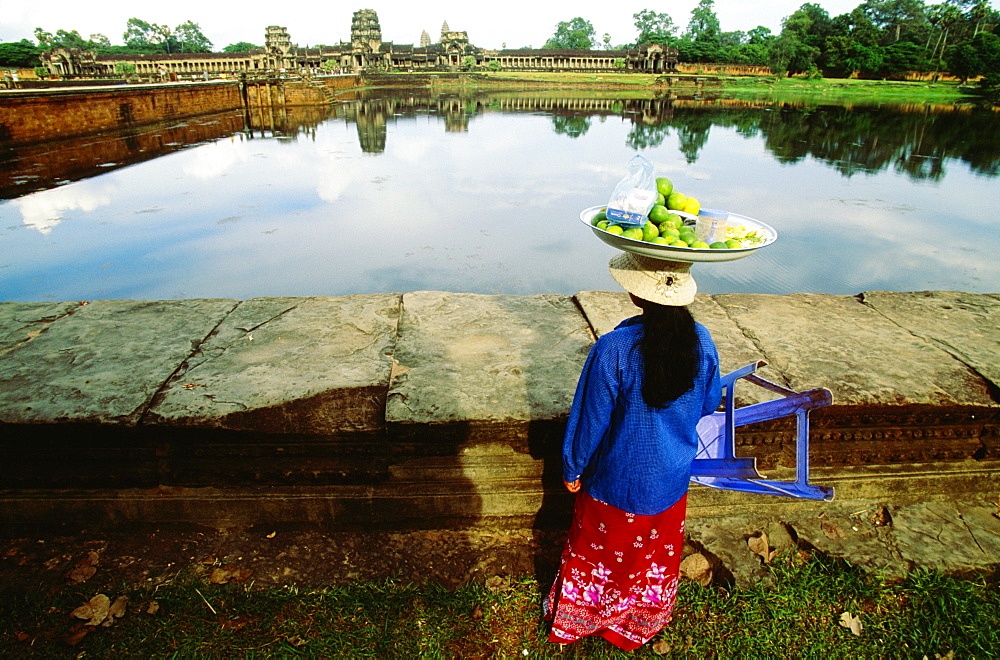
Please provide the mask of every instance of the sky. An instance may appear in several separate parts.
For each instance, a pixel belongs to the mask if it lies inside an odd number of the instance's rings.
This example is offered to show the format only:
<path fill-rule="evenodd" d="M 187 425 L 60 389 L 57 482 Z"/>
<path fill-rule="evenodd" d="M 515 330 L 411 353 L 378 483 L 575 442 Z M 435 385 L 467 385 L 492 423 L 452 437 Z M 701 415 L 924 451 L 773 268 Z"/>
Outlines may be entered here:
<path fill-rule="evenodd" d="M 632 42 L 637 37 L 632 15 L 644 9 L 668 14 L 683 31 L 698 0 L 682 0 L 661 4 L 648 1 L 547 3 L 531 0 L 505 0 L 501 2 L 434 0 L 359 0 L 358 5 L 310 0 L 286 5 L 267 3 L 272 9 L 250 12 L 249 7 L 230 3 L 183 0 L 145 5 L 119 0 L 103 0 L 98 4 L 76 0 L 0 0 L 0 42 L 34 40 L 34 29 L 39 26 L 48 32 L 77 30 L 85 39 L 95 33 L 105 34 L 113 44 L 120 44 L 129 17 L 172 27 L 190 20 L 198 24 L 217 52 L 227 45 L 243 41 L 262 46 L 267 25 L 278 25 L 288 29 L 292 42 L 300 46 L 330 45 L 349 40 L 352 12 L 369 7 L 378 13 L 384 42 L 418 45 L 423 29 L 437 42 L 444 21 L 451 30 L 466 31 L 472 44 L 487 49 L 542 47 L 558 23 L 578 16 L 592 22 L 599 40 L 609 32 L 612 46 Z M 807 0 L 715 0 L 715 9 L 723 31 L 748 31 L 761 25 L 779 33 L 782 21 Z M 863 0 L 816 0 L 832 16 L 848 13 Z"/>

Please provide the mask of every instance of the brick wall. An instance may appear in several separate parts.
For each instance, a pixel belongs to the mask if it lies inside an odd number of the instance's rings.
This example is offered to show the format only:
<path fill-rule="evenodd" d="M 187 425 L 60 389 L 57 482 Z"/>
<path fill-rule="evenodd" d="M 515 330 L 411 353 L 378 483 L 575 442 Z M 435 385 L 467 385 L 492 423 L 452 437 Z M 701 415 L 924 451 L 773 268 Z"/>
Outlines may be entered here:
<path fill-rule="evenodd" d="M 56 89 L 6 93 L 0 96 L 0 143 L 27 143 L 64 138 L 194 116 L 242 108 L 239 86 L 234 82 L 123 86 L 77 90 Z"/>

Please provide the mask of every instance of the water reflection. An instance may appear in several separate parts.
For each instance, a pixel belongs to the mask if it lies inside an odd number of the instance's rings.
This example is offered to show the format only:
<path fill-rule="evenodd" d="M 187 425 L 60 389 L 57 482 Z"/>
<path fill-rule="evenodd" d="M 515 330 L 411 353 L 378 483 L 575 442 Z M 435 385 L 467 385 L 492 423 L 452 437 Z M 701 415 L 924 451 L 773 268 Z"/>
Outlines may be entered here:
<path fill-rule="evenodd" d="M 355 124 L 362 151 L 381 154 L 386 148 L 387 126 L 398 119 L 432 115 L 443 119 L 445 132 L 467 132 L 472 119 L 487 112 L 548 114 L 554 133 L 577 139 L 586 135 L 594 118 L 618 117 L 632 124 L 625 143 L 636 151 L 658 147 L 675 133 L 687 163 L 696 163 L 713 127 L 734 129 L 746 138 L 763 137 L 765 146 L 778 162 L 792 164 L 811 158 L 824 161 L 846 177 L 892 169 L 917 180 L 942 178 L 946 161 L 952 159 L 967 163 L 973 171 L 995 178 L 1000 172 L 1000 111 L 957 105 L 901 104 L 876 106 L 762 102 L 734 99 L 681 99 L 673 97 L 634 99 L 593 96 L 565 96 L 489 93 L 446 93 L 430 96 L 422 89 L 402 95 L 367 98 L 375 92 L 359 93 L 331 109 L 254 109 L 249 128 L 277 131 L 284 136 L 307 133 L 331 117 Z"/>
<path fill-rule="evenodd" d="M 761 218 L 779 229 L 779 242 L 751 258 L 723 265 L 695 266 L 702 291 L 771 293 L 810 292 L 850 294 L 873 289 L 997 291 L 1000 269 L 994 255 L 1000 244 L 996 223 L 982 212 L 1000 205 L 995 178 L 1000 172 L 1000 113 L 954 107 L 775 104 L 732 99 L 632 98 L 558 90 L 544 93 L 400 90 L 353 94 L 328 107 L 266 107 L 127 134 L 115 134 L 3 153 L 0 185 L 11 200 L 0 204 L 0 298 L 14 300 L 332 295 L 429 289 L 491 293 L 572 293 L 588 289 L 618 289 L 603 267 L 611 251 L 576 220 L 580 208 L 603 203 L 635 151 L 643 153 L 682 190 L 709 204 Z"/>
<path fill-rule="evenodd" d="M 0 145 L 0 199 L 10 199 L 55 186 L 100 175 L 112 170 L 160 157 L 190 146 L 233 135 L 244 129 L 245 122 L 241 112 L 227 112 L 185 121 L 161 124 L 95 135 L 81 138 L 14 147 Z"/>

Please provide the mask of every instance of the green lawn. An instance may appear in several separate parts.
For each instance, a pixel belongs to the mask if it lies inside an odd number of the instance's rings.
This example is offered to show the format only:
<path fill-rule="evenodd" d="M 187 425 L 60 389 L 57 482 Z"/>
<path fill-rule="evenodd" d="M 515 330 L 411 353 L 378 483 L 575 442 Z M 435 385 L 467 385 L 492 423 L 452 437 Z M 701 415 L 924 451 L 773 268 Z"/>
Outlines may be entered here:
<path fill-rule="evenodd" d="M 477 585 L 449 591 L 440 587 L 391 581 L 309 589 L 254 588 L 250 583 L 214 585 L 208 579 L 188 576 L 158 584 L 126 585 L 107 595 L 111 601 L 127 595 L 127 607 L 111 626 L 91 626 L 69 614 L 95 594 L 80 585 L 52 592 L 0 594 L 0 653 L 5 657 L 159 657 L 179 658 L 340 657 L 415 658 L 558 657 L 561 649 L 549 643 L 539 612 L 540 586 L 530 579 L 512 580 L 491 590 Z M 776 586 L 736 590 L 682 583 L 672 625 L 654 641 L 632 654 L 620 652 L 602 640 L 585 639 L 564 649 L 562 657 L 575 658 L 677 657 L 790 658 L 928 657 L 983 658 L 1000 656 L 1000 591 L 982 578 L 960 579 L 922 571 L 897 584 L 888 584 L 842 562 L 801 554 L 771 564 Z M 839 623 L 846 611 L 862 623 L 859 636 Z"/>
<path fill-rule="evenodd" d="M 811 79 L 803 77 L 745 76 L 676 74 L 677 78 L 690 80 L 696 77 L 705 80 L 705 87 L 682 84 L 670 88 L 657 84 L 657 76 L 651 74 L 574 72 L 476 72 L 476 81 L 461 81 L 463 85 L 479 85 L 484 84 L 511 85 L 522 82 L 538 85 L 548 83 L 558 86 L 588 88 L 625 88 L 652 94 L 661 93 L 668 89 L 680 95 L 697 89 L 706 92 L 723 92 L 727 95 L 769 97 L 781 100 L 806 98 L 859 100 L 880 99 L 898 102 L 950 103 L 978 98 L 971 95 L 957 82 L 881 81 L 850 79 Z M 451 84 L 446 79 L 440 84 Z M 459 78 L 453 80 L 458 85 Z"/>

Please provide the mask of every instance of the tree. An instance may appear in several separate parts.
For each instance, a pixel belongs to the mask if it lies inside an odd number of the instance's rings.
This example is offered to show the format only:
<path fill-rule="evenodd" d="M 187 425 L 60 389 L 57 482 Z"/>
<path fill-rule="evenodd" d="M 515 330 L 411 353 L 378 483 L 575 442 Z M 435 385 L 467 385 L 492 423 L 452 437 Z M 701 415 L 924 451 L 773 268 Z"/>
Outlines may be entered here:
<path fill-rule="evenodd" d="M 979 32 L 974 38 L 962 44 L 952 47 L 947 51 L 946 60 L 949 72 L 961 78 L 964 83 L 977 76 L 1000 72 L 1000 36 L 987 32 Z"/>
<path fill-rule="evenodd" d="M 173 36 L 180 46 L 180 52 L 186 52 L 190 53 L 199 52 L 211 52 L 212 48 L 212 43 L 202 32 L 199 26 L 192 21 L 188 20 L 174 28 Z"/>
<path fill-rule="evenodd" d="M 678 28 L 667 13 L 657 13 L 647 8 L 633 14 L 634 24 L 638 33 L 636 45 L 647 43 L 670 44 L 674 39 L 674 35 Z"/>
<path fill-rule="evenodd" d="M 222 52 L 227 53 L 238 53 L 247 52 L 253 49 L 260 48 L 254 44 L 247 42 L 237 42 L 237 43 L 226 46 L 222 49 Z"/>
<path fill-rule="evenodd" d="M 908 37 L 913 35 L 919 27 L 925 23 L 924 8 L 922 0 L 866 0 L 859 7 L 883 33 L 885 37 L 882 43 L 899 42 L 905 29 Z"/>
<path fill-rule="evenodd" d="M 139 52 L 170 52 L 170 45 L 171 32 L 167 26 L 150 23 L 134 17 L 128 19 L 123 37 L 127 46 Z"/>
<path fill-rule="evenodd" d="M 54 37 L 52 33 L 45 31 L 39 27 L 34 28 L 34 35 L 41 48 L 46 49 L 52 48 L 51 43 Z"/>
<path fill-rule="evenodd" d="M 121 76 L 126 79 L 134 74 L 136 70 L 136 66 L 134 63 L 126 62 L 116 62 L 114 66 L 114 70 L 116 74 Z"/>
<path fill-rule="evenodd" d="M 112 45 L 109 38 L 105 35 L 101 33 L 92 33 L 89 38 L 91 49 L 101 51 L 111 48 Z"/>
<path fill-rule="evenodd" d="M 34 33 L 36 39 L 42 49 L 47 50 L 60 47 L 67 48 L 75 48 L 87 50 L 93 50 L 99 45 L 94 38 L 107 38 L 102 35 L 92 35 L 90 40 L 84 39 L 77 30 L 68 31 L 61 29 L 57 30 L 54 34 L 46 31 L 36 26 Z"/>
<path fill-rule="evenodd" d="M 545 43 L 545 48 L 556 49 L 592 49 L 596 47 L 597 42 L 595 29 L 590 22 L 580 17 L 575 17 L 571 21 L 558 23 L 553 36 Z"/>
<path fill-rule="evenodd" d="M 699 0 L 698 4 L 692 11 L 686 34 L 691 40 L 712 43 L 717 43 L 721 33 L 721 26 L 718 18 L 714 10 L 714 0 Z"/>
<path fill-rule="evenodd" d="M 39 49 L 27 39 L 23 39 L 19 42 L 14 42 L 0 43 L 0 66 L 4 67 L 21 68 L 30 68 L 38 65 L 39 61 Z"/>
<path fill-rule="evenodd" d="M 938 38 L 928 59 L 934 66 L 939 66 L 946 48 L 950 30 L 963 18 L 960 10 L 952 4 L 939 4 L 928 7 L 928 20 L 938 31 Z"/>

